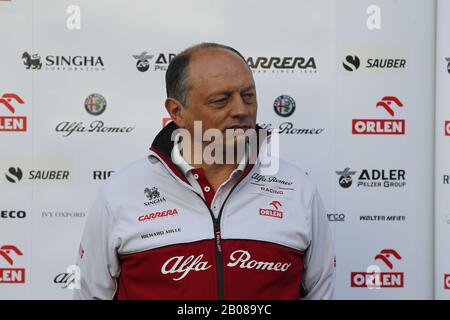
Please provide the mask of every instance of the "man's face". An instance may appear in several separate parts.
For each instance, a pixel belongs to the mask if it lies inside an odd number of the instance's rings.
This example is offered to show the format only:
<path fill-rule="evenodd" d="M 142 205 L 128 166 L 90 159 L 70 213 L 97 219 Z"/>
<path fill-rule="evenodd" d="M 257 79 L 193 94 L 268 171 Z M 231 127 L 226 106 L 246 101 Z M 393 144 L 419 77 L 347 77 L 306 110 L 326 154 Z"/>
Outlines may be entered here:
<path fill-rule="evenodd" d="M 251 72 L 246 63 L 237 55 L 224 49 L 208 48 L 194 53 L 189 63 L 187 80 L 191 88 L 187 94 L 187 105 L 181 111 L 185 128 L 193 135 L 194 131 L 194 121 L 202 121 L 202 133 L 211 128 L 219 129 L 225 137 L 225 129 L 245 129 L 254 128 L 256 124 L 257 106 L 255 83 Z"/>

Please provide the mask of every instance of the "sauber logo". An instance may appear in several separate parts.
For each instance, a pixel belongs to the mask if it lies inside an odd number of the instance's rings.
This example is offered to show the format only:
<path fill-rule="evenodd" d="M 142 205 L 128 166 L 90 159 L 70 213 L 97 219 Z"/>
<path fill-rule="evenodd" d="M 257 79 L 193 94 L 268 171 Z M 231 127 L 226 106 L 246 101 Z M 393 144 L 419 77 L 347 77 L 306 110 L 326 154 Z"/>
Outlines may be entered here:
<path fill-rule="evenodd" d="M 376 265 L 372 265 L 368 267 L 366 272 L 351 272 L 351 287 L 375 289 L 386 288 L 404 288 L 404 272 L 381 272 L 380 267 Z M 374 259 L 382 261 L 391 271 L 394 268 L 393 263 L 402 259 L 399 253 L 393 249 L 385 249 L 380 251 L 380 253 L 376 255 Z"/>
<path fill-rule="evenodd" d="M 138 217 L 138 221 L 143 222 L 148 220 L 152 220 L 161 217 L 165 217 L 174 215 L 178 215 L 178 213 L 177 209 L 168 209 L 170 210 L 160 211 L 156 212 L 143 215 L 142 215 Z"/>
<path fill-rule="evenodd" d="M 25 283 L 25 268 L 0 268 L 0 283 Z M 10 245 L 4 245 L 0 247 L 0 255 L 10 266 L 14 266 L 14 260 L 15 256 L 21 256 L 24 254 L 16 246 Z"/>
<path fill-rule="evenodd" d="M 445 136 L 450 136 L 450 121 L 445 121 Z"/>
<path fill-rule="evenodd" d="M 259 210 L 259 214 L 263 216 L 268 216 L 282 219 L 283 217 L 283 212 L 278 210 L 283 205 L 278 201 L 275 200 L 270 203 L 270 205 L 276 210 L 272 209 L 266 209 L 260 208 Z"/>
<path fill-rule="evenodd" d="M 405 119 L 352 119 L 352 134 L 376 134 L 399 135 L 405 135 Z M 383 96 L 376 104 L 377 108 L 381 107 L 390 115 L 393 117 L 395 116 L 394 105 L 398 108 L 403 108 L 404 106 L 402 102 L 398 98 L 394 96 Z"/>
<path fill-rule="evenodd" d="M 205 271 L 211 268 L 211 264 L 207 261 L 203 260 L 203 254 L 197 255 L 199 256 L 191 255 L 187 257 L 183 256 L 176 256 L 169 259 L 161 266 L 161 273 L 165 275 L 170 274 L 175 275 L 173 280 L 178 281 L 186 277 L 192 271 L 196 272 Z M 230 254 L 229 261 L 231 261 L 225 265 L 230 268 L 237 267 L 243 269 L 251 269 L 272 271 L 281 272 L 286 272 L 290 267 L 292 263 L 256 261 L 251 259 L 251 254 L 245 250 L 236 250 Z"/>
<path fill-rule="evenodd" d="M 27 131 L 27 118 L 24 116 L 0 116 L 0 131 Z M 21 105 L 25 103 L 23 99 L 16 94 L 12 93 L 4 93 L 0 98 L 0 105 L 3 105 L 11 114 L 15 114 L 16 109 L 13 104 L 19 104 Z"/>
<path fill-rule="evenodd" d="M 444 289 L 449 290 L 450 290 L 450 274 L 444 274 Z"/>

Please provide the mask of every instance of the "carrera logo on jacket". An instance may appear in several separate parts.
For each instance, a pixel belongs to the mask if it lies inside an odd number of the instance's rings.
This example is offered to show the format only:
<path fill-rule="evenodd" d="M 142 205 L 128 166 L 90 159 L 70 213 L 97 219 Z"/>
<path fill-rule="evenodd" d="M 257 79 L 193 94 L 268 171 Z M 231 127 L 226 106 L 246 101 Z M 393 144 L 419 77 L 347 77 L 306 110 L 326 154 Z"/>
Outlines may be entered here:
<path fill-rule="evenodd" d="M 172 279 L 178 281 L 186 277 L 191 271 L 198 272 L 207 270 L 211 268 L 211 264 L 207 261 L 203 261 L 203 254 L 196 256 L 192 255 L 185 258 L 185 256 L 176 256 L 169 259 L 164 263 L 161 269 L 162 274 L 179 274 L 181 275 Z M 230 254 L 229 260 L 230 262 L 225 266 L 230 267 L 237 267 L 243 269 L 251 269 L 284 272 L 290 269 L 291 263 L 274 262 L 270 262 L 251 260 L 251 254 L 245 250 L 236 250 Z"/>
<path fill-rule="evenodd" d="M 156 212 L 143 215 L 142 215 L 138 217 L 138 221 L 143 222 L 156 219 L 156 218 L 172 216 L 173 215 L 178 215 L 178 213 L 177 209 L 168 209 L 170 210 L 160 211 Z"/>

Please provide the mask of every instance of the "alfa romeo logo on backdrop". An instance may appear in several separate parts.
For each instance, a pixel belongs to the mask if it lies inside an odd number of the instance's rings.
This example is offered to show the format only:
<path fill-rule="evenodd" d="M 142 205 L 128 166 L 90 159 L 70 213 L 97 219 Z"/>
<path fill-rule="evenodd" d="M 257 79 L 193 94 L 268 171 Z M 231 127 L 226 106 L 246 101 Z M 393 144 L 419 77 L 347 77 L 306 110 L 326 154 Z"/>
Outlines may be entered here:
<path fill-rule="evenodd" d="M 274 110 L 278 115 L 284 117 L 288 117 L 292 115 L 294 113 L 296 106 L 295 100 L 291 97 L 287 95 L 282 95 L 278 97 L 277 97 L 273 104 Z"/>
<path fill-rule="evenodd" d="M 134 58 L 138 60 L 136 64 L 137 69 L 142 72 L 146 72 L 149 69 L 150 65 L 149 60 L 153 58 L 154 55 L 148 55 L 146 50 L 139 55 L 133 55 Z"/>
<path fill-rule="evenodd" d="M 450 57 L 446 57 L 445 59 L 447 62 L 447 70 L 450 75 Z"/>
<path fill-rule="evenodd" d="M 30 55 L 28 52 L 24 52 L 22 56 L 23 61 L 25 66 L 26 66 L 26 69 L 41 69 L 42 65 L 41 61 L 41 57 L 37 54 Z"/>
<path fill-rule="evenodd" d="M 356 71 L 360 66 L 360 60 L 358 56 L 354 55 L 355 56 L 349 55 L 347 55 L 344 62 L 343 61 L 343 66 L 345 70 L 352 72 L 352 71 Z"/>
<path fill-rule="evenodd" d="M 90 95 L 86 98 L 84 103 L 86 111 L 90 114 L 93 115 L 98 115 L 102 114 L 105 110 L 107 105 L 106 100 L 102 95 L 98 94 L 95 93 Z"/>

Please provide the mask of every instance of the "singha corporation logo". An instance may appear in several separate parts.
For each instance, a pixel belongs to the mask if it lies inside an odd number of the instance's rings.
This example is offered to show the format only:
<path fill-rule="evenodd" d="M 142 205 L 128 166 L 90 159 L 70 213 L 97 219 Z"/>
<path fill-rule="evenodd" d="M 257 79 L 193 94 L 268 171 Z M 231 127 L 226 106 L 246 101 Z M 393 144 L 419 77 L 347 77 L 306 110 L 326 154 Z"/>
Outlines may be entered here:
<path fill-rule="evenodd" d="M 145 196 L 147 197 L 149 201 L 145 202 L 144 205 L 147 206 L 153 205 L 159 203 L 164 202 L 166 201 L 164 197 L 161 197 L 160 193 L 157 187 L 153 187 L 151 188 L 145 188 L 144 191 Z"/>
<path fill-rule="evenodd" d="M 40 69 L 42 68 L 41 57 L 37 54 L 30 55 L 28 52 L 24 52 L 22 56 L 23 61 L 25 66 L 26 66 L 26 69 Z"/>

